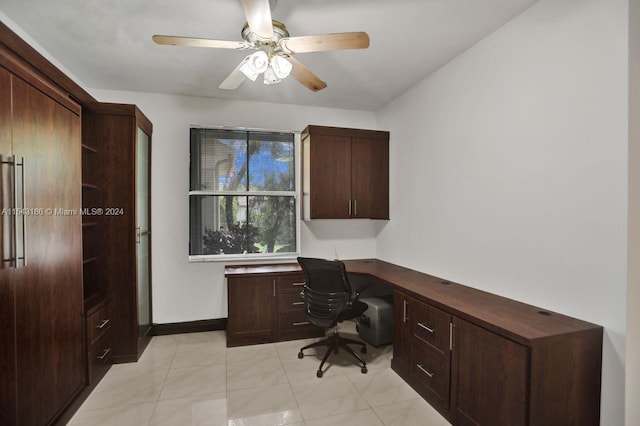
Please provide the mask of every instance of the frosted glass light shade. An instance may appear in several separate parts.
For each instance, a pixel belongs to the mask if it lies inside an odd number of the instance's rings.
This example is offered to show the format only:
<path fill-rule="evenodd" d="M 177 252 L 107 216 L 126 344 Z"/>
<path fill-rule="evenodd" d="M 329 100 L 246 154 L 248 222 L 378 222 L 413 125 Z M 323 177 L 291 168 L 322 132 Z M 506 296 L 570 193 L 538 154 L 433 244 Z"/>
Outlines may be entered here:
<path fill-rule="evenodd" d="M 269 60 L 267 53 L 261 50 L 260 50 L 250 55 L 248 60 L 240 66 L 240 71 L 248 78 L 253 81 L 255 81 L 258 75 L 266 71 L 268 66 Z"/>

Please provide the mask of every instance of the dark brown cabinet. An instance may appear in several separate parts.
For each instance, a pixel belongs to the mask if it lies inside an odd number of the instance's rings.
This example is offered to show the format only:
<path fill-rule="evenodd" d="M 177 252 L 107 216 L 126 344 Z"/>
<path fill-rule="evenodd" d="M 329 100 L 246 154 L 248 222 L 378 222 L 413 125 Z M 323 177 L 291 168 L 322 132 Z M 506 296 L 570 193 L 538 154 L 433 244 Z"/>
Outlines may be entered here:
<path fill-rule="evenodd" d="M 227 342 L 228 346 L 234 346 L 243 342 L 257 341 L 262 342 L 268 342 L 275 336 L 277 319 L 276 314 L 276 279 L 269 277 L 238 277 L 229 280 L 228 287 L 228 313 Z"/>
<path fill-rule="evenodd" d="M 428 292 L 430 285 L 455 286 L 451 301 L 465 307 L 467 312 L 451 308 L 456 315 L 447 311 L 447 306 L 436 307 L 419 296 L 396 290 L 394 294 L 395 325 L 393 369 L 399 374 L 434 407 L 455 425 L 489 425 L 493 426 L 542 425 L 564 425 L 568 424 L 595 425 L 599 424 L 599 400 L 602 329 L 573 319 L 446 282 L 435 281 L 434 285 L 426 282 L 423 291 Z M 480 325 L 473 322 L 474 318 L 463 319 L 457 315 L 472 314 L 474 310 L 479 317 L 492 316 L 497 322 L 509 324 L 508 332 L 483 319 Z M 436 292 L 443 300 L 447 298 L 443 290 L 436 287 Z"/>
<path fill-rule="evenodd" d="M 5 52 L 0 53 L 0 154 L 2 158 L 2 262 L 0 286 L 0 317 L 2 321 L 0 336 L 0 424 L 41 425 L 54 421 L 85 385 L 82 270 L 81 209 L 81 107 Z"/>
<path fill-rule="evenodd" d="M 453 322 L 455 333 L 452 376 L 452 402 L 451 411 L 458 425 L 507 425 L 512 426 L 527 425 L 527 388 L 528 348 L 456 317 Z M 578 424 L 561 422 L 556 424 Z"/>
<path fill-rule="evenodd" d="M 151 283 L 150 264 L 151 260 L 150 185 L 151 145 L 152 124 L 135 105 L 101 103 L 93 105 L 91 111 L 86 111 L 83 116 L 83 189 L 83 207 L 87 213 L 83 216 L 85 300 L 88 312 L 109 297 L 111 320 L 111 350 L 109 355 L 114 363 L 137 361 L 150 339 L 151 315 Z"/>
<path fill-rule="evenodd" d="M 105 299 L 86 313 L 86 331 L 87 353 L 87 381 L 89 385 L 93 384 L 106 373 L 111 363 L 112 350 L 111 327 L 112 319 L 110 309 L 110 299 Z"/>
<path fill-rule="evenodd" d="M 256 272 L 250 267 L 226 267 L 225 272 L 228 285 L 228 306 L 227 347 L 296 339 L 319 336 L 323 334 L 323 330 L 314 326 L 307 320 L 300 294 L 305 281 L 302 272 L 292 272 L 300 269 L 295 265 L 286 265 L 281 272 L 270 272 L 264 273 Z"/>
<path fill-rule="evenodd" d="M 389 219 L 389 132 L 317 126 L 308 126 L 302 133 L 302 185 L 303 189 L 302 206 L 302 219 L 335 219 L 356 218 Z"/>

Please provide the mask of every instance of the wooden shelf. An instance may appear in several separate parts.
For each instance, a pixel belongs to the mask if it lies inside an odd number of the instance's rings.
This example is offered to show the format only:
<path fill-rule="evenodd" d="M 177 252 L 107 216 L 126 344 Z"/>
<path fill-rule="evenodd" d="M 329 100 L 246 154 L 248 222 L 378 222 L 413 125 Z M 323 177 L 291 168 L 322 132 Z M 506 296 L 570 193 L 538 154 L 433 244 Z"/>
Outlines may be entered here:
<path fill-rule="evenodd" d="M 84 144 L 82 144 L 82 149 L 83 149 L 89 152 L 93 153 L 97 153 L 98 151 L 94 148 L 88 145 Z"/>
<path fill-rule="evenodd" d="M 95 261 L 99 258 L 97 257 L 93 257 L 83 260 L 83 265 L 85 265 Z"/>

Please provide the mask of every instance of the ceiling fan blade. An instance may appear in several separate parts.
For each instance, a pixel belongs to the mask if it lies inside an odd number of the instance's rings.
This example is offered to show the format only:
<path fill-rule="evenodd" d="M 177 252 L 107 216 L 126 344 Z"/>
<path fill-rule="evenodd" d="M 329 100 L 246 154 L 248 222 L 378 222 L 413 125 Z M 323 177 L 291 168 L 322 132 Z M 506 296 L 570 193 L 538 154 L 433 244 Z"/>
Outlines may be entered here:
<path fill-rule="evenodd" d="M 283 38 L 277 43 L 283 51 L 291 53 L 300 53 L 338 50 L 353 49 L 364 49 L 369 47 L 370 40 L 367 32 L 352 32 L 348 33 L 336 33 L 332 34 L 308 36 L 290 37 Z"/>
<path fill-rule="evenodd" d="M 260 38 L 269 40 L 273 38 L 273 28 L 269 0 L 240 0 L 243 9 L 250 29 L 255 34 Z"/>
<path fill-rule="evenodd" d="M 218 87 L 219 88 L 225 90 L 234 90 L 238 88 L 242 84 L 246 78 L 244 74 L 240 71 L 240 67 L 250 59 L 250 55 L 242 60 L 238 65 L 225 79 Z"/>
<path fill-rule="evenodd" d="M 229 49 L 244 50 L 253 48 L 252 44 L 242 41 L 229 41 L 200 38 L 159 35 L 154 35 L 152 38 L 155 43 L 162 45 L 171 45 L 182 46 L 197 47 L 218 48 Z"/>
<path fill-rule="evenodd" d="M 302 84 L 311 90 L 315 92 L 323 89 L 327 87 L 327 84 L 321 80 L 305 66 L 297 60 L 291 56 L 287 55 L 286 57 L 293 66 L 291 73 L 292 76 Z"/>

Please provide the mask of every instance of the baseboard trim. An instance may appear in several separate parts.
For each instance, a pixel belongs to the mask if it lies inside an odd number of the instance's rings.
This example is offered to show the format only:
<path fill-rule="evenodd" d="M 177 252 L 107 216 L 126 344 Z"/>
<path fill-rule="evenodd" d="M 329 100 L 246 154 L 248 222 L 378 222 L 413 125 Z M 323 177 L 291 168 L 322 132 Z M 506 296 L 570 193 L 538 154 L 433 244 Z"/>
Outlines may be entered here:
<path fill-rule="evenodd" d="M 226 330 L 227 326 L 227 321 L 226 317 L 221 319 L 215 319 L 184 322 L 175 323 L 157 324 L 152 324 L 151 335 L 154 336 L 200 332 Z"/>

